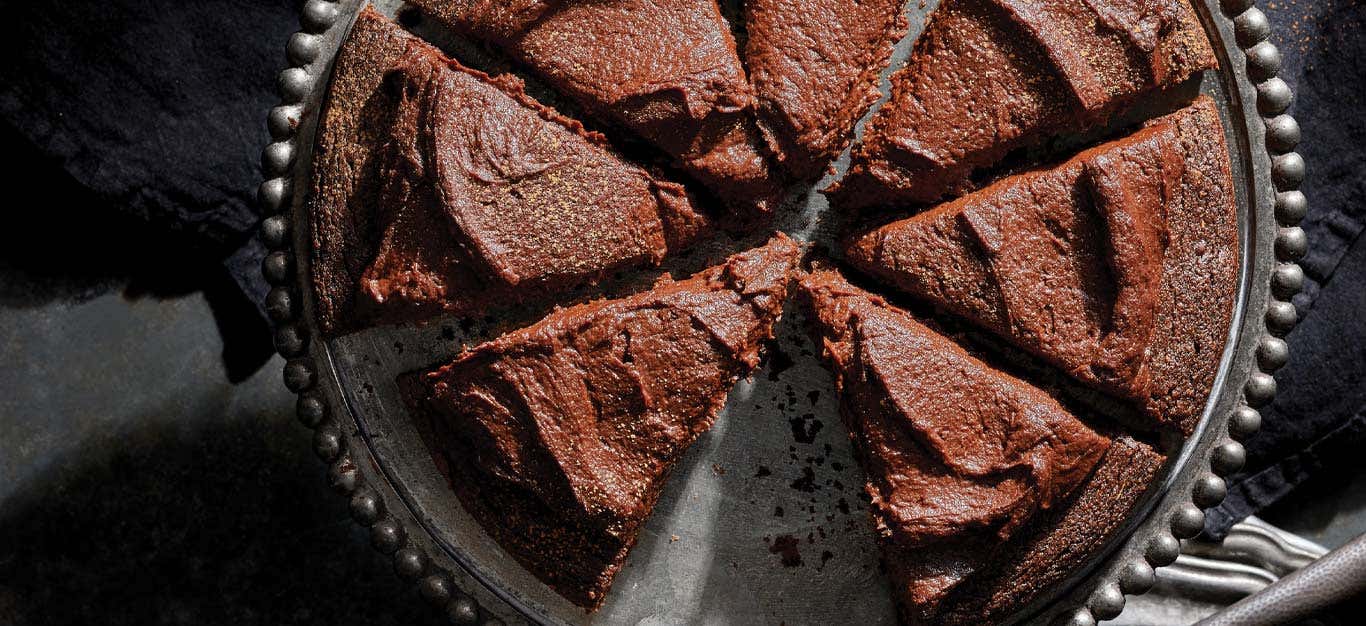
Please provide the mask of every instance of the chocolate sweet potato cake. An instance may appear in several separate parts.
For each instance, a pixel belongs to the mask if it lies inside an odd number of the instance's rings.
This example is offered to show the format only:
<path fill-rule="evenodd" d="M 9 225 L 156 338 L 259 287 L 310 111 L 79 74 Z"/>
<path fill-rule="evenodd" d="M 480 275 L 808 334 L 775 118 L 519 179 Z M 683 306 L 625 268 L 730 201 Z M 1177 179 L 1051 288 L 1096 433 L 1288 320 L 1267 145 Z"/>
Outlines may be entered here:
<path fill-rule="evenodd" d="M 1216 64 L 1207 40 L 1187 0 L 945 0 L 932 15 L 907 64 L 894 75 L 890 102 L 877 112 L 861 145 L 856 148 L 850 173 L 833 188 L 834 202 L 846 208 L 932 202 L 947 194 L 964 192 L 974 171 L 994 164 L 1011 151 L 1039 143 L 1053 134 L 1081 131 L 1100 124 L 1141 95 L 1175 85 Z"/>
<path fill-rule="evenodd" d="M 1129 511 L 1161 463 L 1161 456 L 1132 440 L 1112 441 L 1090 429 L 1043 391 L 978 360 L 954 342 L 876 296 L 852 286 L 835 271 L 822 270 L 802 279 L 801 292 L 825 357 L 835 373 L 843 419 L 867 477 L 866 493 L 904 622 L 977 624 L 994 605 L 1020 606 L 1066 573 L 1054 560 L 1062 548 L 1073 558 L 1085 558 Z M 1018 577 L 992 578 L 999 567 L 1017 568 Z M 993 554 L 1002 543 L 1012 557 L 1001 564 Z M 1071 500 L 1082 505 L 1058 515 Z M 1068 525 L 1093 526 L 1083 533 Z"/>
<path fill-rule="evenodd" d="M 672 156 L 698 180 L 740 211 L 768 212 L 777 201 L 782 188 L 754 121 L 754 95 L 738 54 L 734 37 L 715 0 L 517 0 L 412 0 L 414 4 L 457 32 L 495 45 L 593 114 L 615 121 Z"/>
<path fill-rule="evenodd" d="M 1214 56 L 1188 0 L 943 0 L 880 104 L 879 80 L 907 26 L 905 2 L 885 0 L 514 0 L 408 0 L 430 22 L 407 27 L 460 40 L 455 59 L 371 8 L 362 9 L 334 60 L 312 155 L 311 187 L 303 208 L 310 251 L 305 270 L 323 340 L 345 346 L 379 337 L 442 329 L 438 354 L 425 344 L 394 378 L 397 393 L 459 504 L 509 558 L 576 606 L 599 610 L 681 457 L 720 418 L 737 382 L 757 371 L 792 291 L 817 345 L 801 358 L 822 359 L 833 376 L 838 412 L 858 467 L 878 548 L 902 623 L 972 624 L 1010 621 L 1106 552 L 1158 482 L 1177 442 L 1194 431 L 1208 402 L 1232 323 L 1241 253 L 1233 175 L 1219 111 L 1207 96 L 1148 121 L 1112 122 L 1214 66 Z M 828 194 L 834 210 L 881 208 L 812 235 L 832 255 L 801 269 L 807 249 L 786 235 L 757 232 L 756 216 L 785 217 L 784 195 L 804 192 L 853 143 L 851 166 Z M 497 333 L 472 340 L 471 317 L 491 318 Z M 519 305 L 533 321 L 507 331 Z M 757 427 L 740 418 L 728 431 Z M 855 125 L 871 120 L 856 143 Z"/>
<path fill-rule="evenodd" d="M 315 153 L 314 188 L 309 210 L 314 241 L 313 276 L 324 331 L 337 332 L 365 319 L 384 322 L 476 311 L 500 302 L 534 299 L 597 279 L 622 267 L 657 264 L 665 255 L 694 239 L 708 224 L 707 216 L 695 210 L 685 190 L 621 159 L 597 136 L 528 97 L 512 77 L 493 78 L 462 66 L 370 9 L 364 10 L 339 55 Z"/>
<path fill-rule="evenodd" d="M 766 246 L 737 255 L 684 281 L 663 280 L 649 291 L 622 299 L 594 302 L 557 311 L 541 321 L 464 352 L 455 361 L 426 374 L 425 398 L 412 400 L 430 412 L 456 491 L 468 511 L 525 567 L 573 602 L 591 608 L 601 604 L 675 462 L 699 435 L 709 429 L 735 382 L 758 366 L 760 349 L 780 315 L 801 249 L 780 234 Z"/>
<path fill-rule="evenodd" d="M 1235 198 L 1222 127 L 1212 101 L 1203 96 L 1191 107 L 1152 121 L 1132 135 L 1093 147 L 1058 165 L 1013 176 L 935 209 L 855 235 L 845 248 L 849 263 L 893 286 L 974 321 L 1055 364 L 1079 380 L 1143 404 L 1152 420 L 1191 432 L 1210 392 L 1231 319 L 1239 256 Z"/>

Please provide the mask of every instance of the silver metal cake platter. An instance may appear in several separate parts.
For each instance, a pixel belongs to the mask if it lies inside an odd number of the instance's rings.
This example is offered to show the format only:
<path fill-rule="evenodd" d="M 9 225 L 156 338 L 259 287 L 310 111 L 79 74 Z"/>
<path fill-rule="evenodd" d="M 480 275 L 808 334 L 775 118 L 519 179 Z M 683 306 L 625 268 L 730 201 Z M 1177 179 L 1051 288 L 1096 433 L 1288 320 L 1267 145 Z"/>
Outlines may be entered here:
<path fill-rule="evenodd" d="M 400 577 L 414 582 L 420 596 L 458 624 L 503 623 L 842 623 L 893 624 L 895 615 L 859 490 L 862 480 L 838 420 L 832 382 L 793 311 L 779 328 L 773 359 L 735 390 L 716 426 L 680 462 L 601 611 L 589 615 L 549 590 L 509 558 L 463 510 L 436 467 L 397 394 L 397 375 L 441 362 L 491 332 L 489 324 L 445 320 L 414 327 L 376 328 L 330 340 L 319 339 L 308 280 L 309 238 L 305 209 L 318 113 L 325 97 L 333 58 L 365 0 L 310 0 L 303 5 L 301 28 L 286 47 L 289 67 L 278 76 L 283 103 L 268 113 L 273 142 L 264 149 L 261 238 L 271 250 L 263 265 L 277 348 L 286 359 L 283 382 L 298 395 L 298 416 L 314 432 L 313 449 L 329 465 L 328 479 Z M 1243 254 L 1237 309 L 1216 384 L 1197 433 L 1167 450 L 1174 459 L 1124 529 L 1089 563 L 1079 563 L 1071 579 L 1012 618 L 1017 622 L 1091 624 L 1118 616 L 1128 595 L 1145 593 L 1155 583 L 1155 569 L 1175 562 L 1183 540 L 1196 536 L 1204 525 L 1204 510 L 1225 498 L 1224 477 L 1243 466 L 1243 440 L 1257 432 L 1260 408 L 1275 395 L 1274 371 L 1288 359 L 1284 335 L 1297 321 L 1290 300 L 1304 280 L 1296 261 L 1307 251 L 1305 233 L 1295 225 L 1306 215 L 1298 126 L 1285 112 L 1291 100 L 1265 15 L 1248 0 L 1194 0 L 1223 68 L 1207 74 L 1198 88 L 1216 98 L 1223 116 L 1236 180 Z M 838 226 L 826 213 L 822 195 L 796 192 L 777 227 L 806 241 L 829 242 Z M 686 272 L 745 243 L 719 239 L 667 269 Z M 907 3 L 912 30 L 893 55 L 896 68 L 936 2 Z M 398 0 L 375 0 L 374 6 L 391 16 L 403 7 Z M 449 45 L 419 25 L 419 34 Z"/>
<path fill-rule="evenodd" d="M 1113 623 L 1117 626 L 1149 626 L 1155 624 L 1194 624 L 1298 571 L 1329 553 L 1326 548 L 1252 516 L 1234 525 L 1222 541 L 1191 540 L 1183 544 L 1182 553 L 1173 564 L 1157 570 L 1156 582 L 1147 594 L 1130 600 L 1122 613 Z"/>

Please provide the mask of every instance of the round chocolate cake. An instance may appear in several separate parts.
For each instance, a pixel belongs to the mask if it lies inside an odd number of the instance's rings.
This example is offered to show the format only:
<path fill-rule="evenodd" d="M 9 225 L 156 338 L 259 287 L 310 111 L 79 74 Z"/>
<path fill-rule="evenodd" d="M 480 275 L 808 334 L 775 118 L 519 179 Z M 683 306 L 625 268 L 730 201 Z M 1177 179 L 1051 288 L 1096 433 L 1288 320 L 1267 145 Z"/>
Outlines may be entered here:
<path fill-rule="evenodd" d="M 387 339 L 389 379 L 356 393 L 397 397 L 459 512 L 483 531 L 474 538 L 586 612 L 612 613 L 614 579 L 630 569 L 637 586 L 674 543 L 725 541 L 727 532 L 653 538 L 648 554 L 633 552 L 656 507 L 688 507 L 683 495 L 662 498 L 679 463 L 705 464 L 738 495 L 722 504 L 796 532 L 763 534 L 774 569 L 808 567 L 889 598 L 887 615 L 907 624 L 981 624 L 1006 620 L 1063 582 L 1120 532 L 1206 410 L 1233 320 L 1241 255 L 1234 181 L 1220 111 L 1199 85 L 1217 59 L 1188 0 L 942 0 L 911 38 L 906 2 L 879 0 L 408 0 L 396 22 L 368 6 L 359 13 L 335 59 L 318 123 L 306 206 L 313 313 L 326 341 L 381 343 L 379 329 L 416 329 L 439 347 L 412 352 Z M 792 446 L 748 449 L 741 467 L 711 461 L 701 442 L 723 420 L 727 432 L 790 430 Z M 794 499 L 774 506 L 748 485 L 777 481 L 775 467 L 789 473 Z M 800 371 L 804 383 L 766 397 L 747 382 L 758 370 L 773 381 Z M 836 533 L 874 557 L 849 561 L 824 547 Z M 738 566 L 719 583 L 741 590 L 748 580 Z M 706 602 L 706 589 L 676 601 Z M 763 597 L 803 595 L 797 587 Z"/>

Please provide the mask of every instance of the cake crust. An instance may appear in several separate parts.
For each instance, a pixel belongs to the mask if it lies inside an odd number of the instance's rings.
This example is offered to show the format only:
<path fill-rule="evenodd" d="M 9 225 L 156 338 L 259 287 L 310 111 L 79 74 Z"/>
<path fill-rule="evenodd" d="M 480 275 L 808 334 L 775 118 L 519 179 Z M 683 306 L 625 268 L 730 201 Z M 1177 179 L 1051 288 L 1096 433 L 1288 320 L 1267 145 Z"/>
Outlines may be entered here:
<path fill-rule="evenodd" d="M 1098 463 L 1091 476 L 1077 490 L 1071 501 L 1044 514 L 1015 540 L 996 548 L 991 557 L 991 564 L 946 597 L 936 617 L 936 623 L 964 626 L 1002 622 L 1068 579 L 1075 571 L 1076 565 L 1093 559 L 1120 532 L 1155 484 L 1167 458 L 1151 446 L 1127 436 L 1118 436 Z"/>

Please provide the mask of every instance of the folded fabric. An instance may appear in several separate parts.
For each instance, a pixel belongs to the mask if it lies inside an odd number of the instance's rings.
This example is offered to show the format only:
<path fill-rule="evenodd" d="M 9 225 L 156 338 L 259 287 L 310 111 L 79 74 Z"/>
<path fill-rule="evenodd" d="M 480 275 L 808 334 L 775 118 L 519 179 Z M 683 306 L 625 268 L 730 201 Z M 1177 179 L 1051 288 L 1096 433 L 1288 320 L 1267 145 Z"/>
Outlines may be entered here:
<path fill-rule="evenodd" d="M 205 284 L 224 284 L 258 306 L 267 290 L 259 270 L 263 249 L 253 236 L 258 219 L 253 193 L 260 180 L 259 153 L 268 140 L 265 115 L 277 99 L 274 77 L 284 65 L 284 46 L 290 33 L 298 29 L 298 2 L 291 0 L 65 0 L 61 2 L 0 1 L 5 14 L 0 40 L 6 62 L 0 65 L 0 122 L 13 128 L 13 135 L 30 142 L 36 155 L 59 165 L 70 178 L 107 204 L 175 239 L 179 251 L 222 261 L 222 274 L 204 277 Z M 270 345 L 259 307 L 231 305 L 218 310 L 220 325 L 245 325 L 255 337 L 226 329 L 225 336 Z M 265 350 L 247 350 L 249 362 L 229 364 L 233 378 L 241 378 L 264 362 Z M 73 210 L 58 206 L 32 210 Z M 167 258 L 167 263 L 185 263 L 184 259 Z"/>
<path fill-rule="evenodd" d="M 1263 410 L 1263 430 L 1247 442 L 1248 462 L 1243 472 L 1230 478 L 1228 498 L 1207 516 L 1206 533 L 1215 538 L 1223 538 L 1232 524 L 1268 506 L 1312 478 L 1361 465 L 1353 456 L 1366 439 L 1366 328 L 1359 313 L 1366 308 L 1366 245 L 1360 237 L 1366 218 L 1366 68 L 1358 61 L 1366 51 L 1366 5 L 1354 0 L 1321 0 L 1314 2 L 1279 3 L 1265 10 L 1272 24 L 1272 38 L 1285 56 L 1281 75 L 1295 91 L 1296 103 L 1290 111 L 1301 125 L 1304 140 L 1298 149 L 1308 164 L 1309 175 L 1303 187 L 1311 210 L 1302 225 L 1309 237 L 1309 253 L 1301 262 L 1306 276 L 1305 289 L 1294 301 L 1302 321 L 1287 338 L 1292 351 L 1290 361 L 1277 375 L 1278 393 L 1274 403 Z"/>

